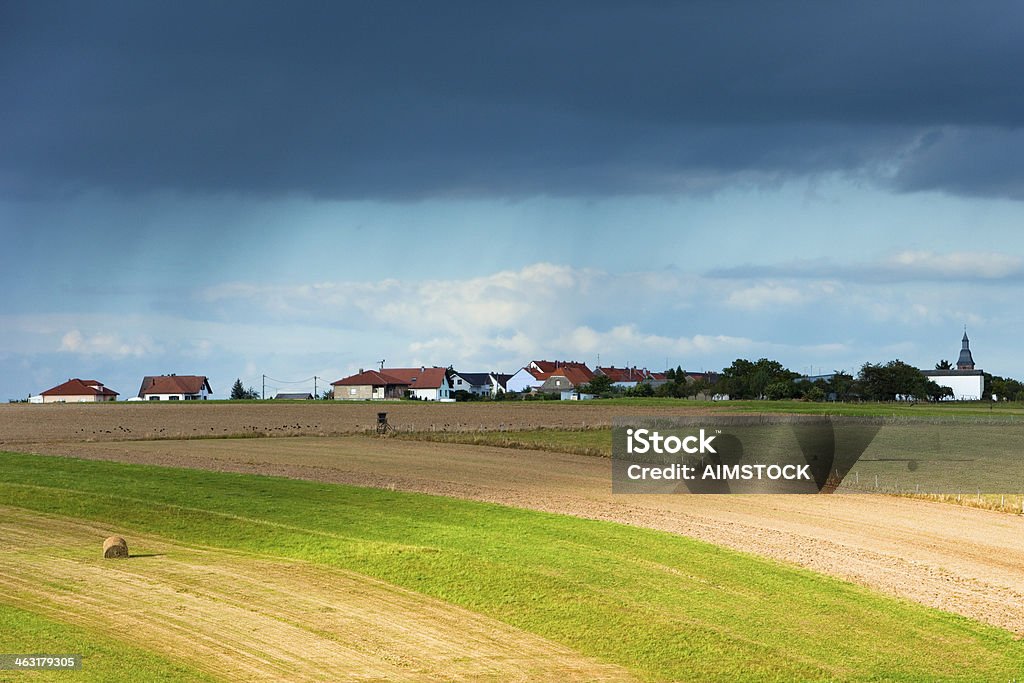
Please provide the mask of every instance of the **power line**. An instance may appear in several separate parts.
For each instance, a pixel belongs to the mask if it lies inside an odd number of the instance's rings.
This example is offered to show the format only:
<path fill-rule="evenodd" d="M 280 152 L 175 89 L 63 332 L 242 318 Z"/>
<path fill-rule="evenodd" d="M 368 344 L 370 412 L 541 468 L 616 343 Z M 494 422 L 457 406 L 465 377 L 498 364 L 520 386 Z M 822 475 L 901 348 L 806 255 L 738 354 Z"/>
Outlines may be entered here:
<path fill-rule="evenodd" d="M 266 375 L 264 375 L 264 380 L 269 380 L 275 383 L 280 384 L 302 384 L 312 382 L 320 377 L 317 376 L 313 376 L 309 378 L 301 380 L 295 381 L 288 381 L 276 379 Z"/>
<path fill-rule="evenodd" d="M 306 379 L 294 381 L 281 380 L 273 378 L 264 374 L 262 377 L 262 384 L 261 399 L 266 400 L 268 379 L 271 383 L 270 387 L 273 392 L 282 389 L 290 389 L 290 387 L 283 387 L 279 385 L 304 385 L 308 387 L 311 382 L 313 389 L 312 394 L 315 399 L 318 395 L 319 389 L 318 383 L 323 377 L 316 375 Z"/>

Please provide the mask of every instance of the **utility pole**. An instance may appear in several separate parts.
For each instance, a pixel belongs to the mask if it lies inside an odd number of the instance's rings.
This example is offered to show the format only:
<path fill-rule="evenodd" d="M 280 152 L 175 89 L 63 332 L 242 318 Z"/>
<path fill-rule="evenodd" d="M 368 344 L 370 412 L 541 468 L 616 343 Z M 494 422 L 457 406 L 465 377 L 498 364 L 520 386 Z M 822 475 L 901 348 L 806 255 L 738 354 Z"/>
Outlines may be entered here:
<path fill-rule="evenodd" d="M 264 373 L 262 376 L 262 385 L 261 400 L 265 400 L 265 384 L 266 376 Z"/>
<path fill-rule="evenodd" d="M 318 398 L 317 381 L 318 377 L 314 375 L 314 399 Z"/>

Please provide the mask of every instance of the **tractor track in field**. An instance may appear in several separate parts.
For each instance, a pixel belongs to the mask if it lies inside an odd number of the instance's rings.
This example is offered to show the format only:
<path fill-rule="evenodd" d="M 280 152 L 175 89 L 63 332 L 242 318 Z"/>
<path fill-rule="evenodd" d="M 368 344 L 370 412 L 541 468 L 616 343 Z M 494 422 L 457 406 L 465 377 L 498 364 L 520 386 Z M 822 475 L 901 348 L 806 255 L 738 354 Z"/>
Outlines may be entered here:
<path fill-rule="evenodd" d="M 566 647 L 464 609 L 356 573 L 297 562 L 184 545 L 120 529 L 0 506 L 0 601 L 127 641 L 231 681 L 401 680 L 406 681 L 554 681 L 633 680 L 627 671 L 586 658 Z M 123 560 L 102 560 L 99 549 L 104 537 L 114 532 L 127 536 L 133 557 Z"/>

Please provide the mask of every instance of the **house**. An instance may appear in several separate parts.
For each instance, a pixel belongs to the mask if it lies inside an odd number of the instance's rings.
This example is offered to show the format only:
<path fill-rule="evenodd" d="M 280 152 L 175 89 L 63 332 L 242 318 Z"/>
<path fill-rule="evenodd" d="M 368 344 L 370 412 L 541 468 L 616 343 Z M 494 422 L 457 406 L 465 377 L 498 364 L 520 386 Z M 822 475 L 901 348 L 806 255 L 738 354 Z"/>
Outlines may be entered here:
<path fill-rule="evenodd" d="M 463 390 L 478 396 L 495 397 L 498 393 L 507 391 L 507 382 L 513 375 L 492 372 L 486 373 L 476 373 L 452 372 L 450 377 L 452 392 Z"/>
<path fill-rule="evenodd" d="M 493 396 L 494 392 L 494 384 L 490 373 L 479 373 L 453 372 L 451 378 L 452 392 L 464 391 L 477 396 Z"/>
<path fill-rule="evenodd" d="M 436 401 L 454 401 L 452 388 L 448 369 L 441 367 L 435 367 L 429 368 L 422 366 L 418 368 L 385 368 L 381 372 L 399 379 L 408 383 L 412 398 L 421 400 Z"/>
<path fill-rule="evenodd" d="M 385 368 L 380 371 L 361 371 L 356 374 L 333 383 L 335 400 L 377 400 L 403 398 L 408 391 L 411 398 L 433 401 L 453 401 L 452 390 L 447 369 L 439 367 L 427 368 L 422 366 L 418 368 Z"/>
<path fill-rule="evenodd" d="M 313 400 L 314 396 L 310 393 L 292 393 L 278 392 L 273 399 L 277 400 Z"/>
<path fill-rule="evenodd" d="M 528 366 L 521 369 L 509 377 L 505 383 L 505 388 L 506 392 L 529 393 L 537 390 L 543 385 L 544 381 L 548 378 L 549 374 Z"/>
<path fill-rule="evenodd" d="M 545 393 L 572 391 L 577 390 L 580 386 L 588 384 L 594 375 L 589 369 L 572 366 L 567 366 L 551 372 L 539 389 L 540 392 Z"/>
<path fill-rule="evenodd" d="M 530 362 L 526 367 L 542 373 L 550 373 L 558 369 L 572 367 L 578 368 L 592 374 L 588 367 L 584 363 L 575 361 L 558 361 L 536 360 Z"/>
<path fill-rule="evenodd" d="M 593 372 L 583 363 L 574 361 L 558 361 L 534 360 L 511 376 L 505 381 L 506 391 L 511 392 L 527 393 L 540 390 L 555 372 L 572 368 L 585 374 L 588 382 L 593 376 Z"/>
<path fill-rule="evenodd" d="M 410 386 L 410 382 L 384 373 L 373 370 L 367 371 L 360 369 L 359 373 L 333 382 L 333 396 L 335 400 L 381 400 L 402 399 Z"/>
<path fill-rule="evenodd" d="M 513 377 L 513 375 L 493 372 L 490 375 L 493 387 L 493 391 L 492 395 L 496 396 L 499 392 L 508 392 L 507 383 Z"/>
<path fill-rule="evenodd" d="M 596 368 L 595 374 L 607 376 L 611 381 L 613 387 L 630 388 L 635 388 L 639 383 L 650 380 L 650 373 L 645 369 L 639 369 L 635 367 L 627 368 L 618 368 L 611 366 L 609 367 L 600 367 Z"/>
<path fill-rule="evenodd" d="M 84 380 L 75 378 L 43 392 L 39 395 L 41 400 L 31 402 L 50 403 L 70 403 L 115 401 L 119 393 L 105 387 L 101 382 L 93 380 Z"/>
<path fill-rule="evenodd" d="M 984 398 L 984 370 L 976 369 L 970 346 L 969 338 L 965 329 L 962 341 L 962 347 L 955 369 L 922 371 L 925 377 L 942 387 L 947 387 L 954 393 L 946 400 L 967 401 L 976 401 Z"/>
<path fill-rule="evenodd" d="M 137 397 L 142 400 L 155 401 L 206 400 L 213 394 L 207 376 L 198 376 L 169 374 L 158 376 L 145 376 Z"/>

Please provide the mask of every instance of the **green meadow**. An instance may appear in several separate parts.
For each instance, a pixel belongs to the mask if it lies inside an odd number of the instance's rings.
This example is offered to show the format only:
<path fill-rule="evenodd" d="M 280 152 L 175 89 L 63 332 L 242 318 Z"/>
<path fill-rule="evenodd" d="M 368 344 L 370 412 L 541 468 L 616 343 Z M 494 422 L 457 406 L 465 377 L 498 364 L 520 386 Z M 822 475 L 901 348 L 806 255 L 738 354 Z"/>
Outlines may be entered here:
<path fill-rule="evenodd" d="M 0 454 L 0 503 L 67 517 L 115 524 L 125 533 L 147 533 L 184 543 L 300 560 L 350 570 L 433 596 L 565 644 L 585 654 L 624 666 L 646 680 L 807 680 L 920 681 L 949 680 L 1007 681 L 1024 677 L 1024 644 L 1007 632 L 960 617 L 886 597 L 848 583 L 674 535 L 639 528 L 440 497 L 267 477 L 5 453 Z M 4 608 L 0 618 L 14 626 L 1 641 L 12 650 L 48 646 L 42 631 L 51 628 L 57 641 L 63 637 L 58 627 Z M 170 668 L 157 658 L 140 660 L 135 671 L 192 680 L 192 672 Z M 110 645 L 85 634 L 75 643 L 90 654 Z"/>
<path fill-rule="evenodd" d="M 0 670 L 0 681 L 45 680 L 67 680 L 103 683 L 114 680 L 163 682 L 180 681 L 214 681 L 209 676 L 180 662 L 168 660 L 139 647 L 28 611 L 0 603 L 0 653 L 15 654 L 83 655 L 82 669 L 63 671 L 28 671 Z"/>

